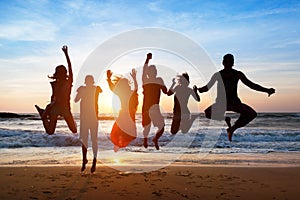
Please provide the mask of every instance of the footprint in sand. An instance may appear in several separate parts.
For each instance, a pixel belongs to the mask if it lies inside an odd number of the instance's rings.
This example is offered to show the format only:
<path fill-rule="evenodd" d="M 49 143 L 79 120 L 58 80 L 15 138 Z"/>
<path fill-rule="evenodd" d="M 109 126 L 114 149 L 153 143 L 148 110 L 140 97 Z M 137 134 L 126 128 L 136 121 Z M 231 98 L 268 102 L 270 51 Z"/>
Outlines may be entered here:
<path fill-rule="evenodd" d="M 184 172 L 180 172 L 176 173 L 176 176 L 181 176 L 188 177 L 192 175 L 192 173 L 188 171 Z"/>
<path fill-rule="evenodd" d="M 44 194 L 52 194 L 52 192 L 50 191 L 43 191 Z"/>
<path fill-rule="evenodd" d="M 152 192 L 153 195 L 158 196 L 162 196 L 161 190 L 157 191 Z"/>

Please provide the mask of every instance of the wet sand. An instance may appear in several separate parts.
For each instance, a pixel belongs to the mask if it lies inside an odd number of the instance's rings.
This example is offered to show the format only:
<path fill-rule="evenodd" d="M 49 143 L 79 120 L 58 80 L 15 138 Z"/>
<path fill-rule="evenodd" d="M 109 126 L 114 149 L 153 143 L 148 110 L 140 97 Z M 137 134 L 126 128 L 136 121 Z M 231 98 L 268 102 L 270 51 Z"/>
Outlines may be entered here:
<path fill-rule="evenodd" d="M 20 167 L 0 167 L 1 187 L 0 199 L 62 199 L 66 200 L 77 199 L 144 199 L 238 199 L 299 199 L 300 193 L 299 187 L 300 177 L 300 167 L 263 167 L 231 166 L 203 166 L 185 165 L 179 166 L 171 165 L 156 171 L 137 173 L 128 173 L 120 171 L 98 164 L 96 172 L 91 175 L 89 164 L 85 173 L 80 173 L 80 166 L 54 166 L 40 167 L 32 166 L 28 167 L 24 166 Z"/>

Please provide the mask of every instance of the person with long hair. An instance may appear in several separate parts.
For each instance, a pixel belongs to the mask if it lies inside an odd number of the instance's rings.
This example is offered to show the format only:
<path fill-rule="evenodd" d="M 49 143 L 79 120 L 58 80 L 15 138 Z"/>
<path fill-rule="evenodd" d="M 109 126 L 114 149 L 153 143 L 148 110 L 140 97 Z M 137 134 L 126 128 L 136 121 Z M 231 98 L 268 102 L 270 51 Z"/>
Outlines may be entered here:
<path fill-rule="evenodd" d="M 180 129 L 182 133 L 187 133 L 190 129 L 194 121 L 199 115 L 191 115 L 190 111 L 187 105 L 188 105 L 188 101 L 190 96 L 191 96 L 198 102 L 200 101 L 200 97 L 197 92 L 197 87 L 195 86 L 194 85 L 193 89 L 189 87 L 190 82 L 188 73 L 181 73 L 183 74 L 176 76 L 178 77 L 178 81 L 177 85 L 174 77 L 173 82 L 167 94 L 167 95 L 171 95 L 174 94 L 174 98 L 173 117 L 171 127 L 171 132 L 172 134 L 176 134 Z"/>
<path fill-rule="evenodd" d="M 132 72 L 130 74 L 134 82 L 134 86 L 133 90 L 131 89 L 130 82 L 127 78 L 116 76 L 114 80 L 111 79 L 113 73 L 109 69 L 107 72 L 107 80 L 110 90 L 120 98 L 121 108 L 118 117 L 115 122 L 112 128 L 110 136 L 111 140 L 114 145 L 114 151 L 118 151 L 120 147 L 121 148 L 125 147 L 132 141 L 136 138 L 137 133 L 135 121 L 135 115 L 137 110 L 138 102 L 138 96 L 137 89 L 138 91 L 138 86 L 136 78 L 136 70 L 132 68 Z"/>
<path fill-rule="evenodd" d="M 45 109 L 43 109 L 36 105 L 35 106 L 40 115 L 43 122 L 43 125 L 47 134 L 54 134 L 56 127 L 58 116 L 62 116 L 65 120 L 68 126 L 72 133 L 77 133 L 77 127 L 70 109 L 70 97 L 73 80 L 73 75 L 71 62 L 68 53 L 68 48 L 66 45 L 61 48 L 64 53 L 68 64 L 68 71 L 64 65 L 60 65 L 55 68 L 55 72 L 52 76 L 48 76 L 49 78 L 55 80 L 50 83 L 52 88 L 52 93 L 51 100 L 50 104 L 47 105 Z"/>

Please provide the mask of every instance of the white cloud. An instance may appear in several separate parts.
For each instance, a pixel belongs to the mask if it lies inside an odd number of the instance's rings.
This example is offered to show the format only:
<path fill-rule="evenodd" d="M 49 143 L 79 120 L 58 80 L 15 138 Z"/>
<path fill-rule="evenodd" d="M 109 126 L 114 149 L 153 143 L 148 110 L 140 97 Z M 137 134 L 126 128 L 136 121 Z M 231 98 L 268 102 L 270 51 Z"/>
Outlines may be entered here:
<path fill-rule="evenodd" d="M 151 11 L 157 12 L 161 12 L 164 10 L 159 6 L 160 2 L 151 2 L 147 4 L 148 9 Z"/>
<path fill-rule="evenodd" d="M 74 0 L 70 1 L 65 1 L 63 2 L 67 8 L 68 9 L 77 10 L 81 9 L 81 8 L 84 4 L 83 0 Z"/>
<path fill-rule="evenodd" d="M 19 21 L 14 21 L 7 24 L 4 24 L 0 25 L 0 38 L 4 39 L 22 41 L 53 41 L 55 38 L 55 34 L 57 30 L 57 28 L 52 23 L 45 21 L 39 21 L 21 20 L 17 20 Z"/>
<path fill-rule="evenodd" d="M 230 17 L 233 19 L 238 19 L 240 20 L 254 18 L 263 17 L 271 15 L 284 14 L 286 13 L 299 12 L 299 10 L 300 10 L 298 6 L 295 7 L 287 8 L 265 9 L 261 10 L 259 10 L 249 13 L 243 13 L 238 15 L 232 16 Z"/>
<path fill-rule="evenodd" d="M 288 39 L 284 41 L 280 41 L 275 44 L 269 47 L 272 48 L 284 48 L 289 46 L 298 45 L 299 47 L 300 43 L 300 40 L 297 39 L 293 40 Z"/>

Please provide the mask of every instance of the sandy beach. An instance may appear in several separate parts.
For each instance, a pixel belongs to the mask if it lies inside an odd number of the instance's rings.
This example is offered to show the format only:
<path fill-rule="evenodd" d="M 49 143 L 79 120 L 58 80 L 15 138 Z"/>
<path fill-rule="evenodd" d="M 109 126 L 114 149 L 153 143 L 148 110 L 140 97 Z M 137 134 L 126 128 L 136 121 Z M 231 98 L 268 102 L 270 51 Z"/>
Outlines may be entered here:
<path fill-rule="evenodd" d="M 140 173 L 129 173 L 123 172 L 98 164 L 96 173 L 91 174 L 88 167 L 85 173 L 80 173 L 80 166 L 75 166 L 21 167 L 0 167 L 1 187 L 0 199 L 101 199 L 209 199 L 295 199 L 299 199 L 300 192 L 299 188 L 300 174 L 300 167 L 254 167 L 232 166 L 178 166 L 172 165 L 156 171 Z"/>
<path fill-rule="evenodd" d="M 93 154 L 91 145 L 88 150 L 88 155 L 89 162 L 85 173 L 80 172 L 82 159 L 81 144 L 78 135 L 71 135 L 64 121 L 60 120 L 57 124 L 60 128 L 56 134 L 49 136 L 45 134 L 40 120 L 30 119 L 5 119 L 0 122 L 0 192 L 0 199 L 56 199 L 60 200 L 95 199 L 115 199 L 120 200 L 145 199 L 170 199 L 174 200 L 189 199 L 224 199 L 287 200 L 299 199 L 300 193 L 299 187 L 300 179 L 300 161 L 299 114 L 266 113 L 268 114 L 260 114 L 252 126 L 239 130 L 230 144 L 227 140 L 227 134 L 223 131 L 213 140 L 210 136 L 220 131 L 220 126 L 211 127 L 209 133 L 201 117 L 189 134 L 177 134 L 175 138 L 166 133 L 160 138 L 161 149 L 157 151 L 151 143 L 148 149 L 143 148 L 141 137 L 124 149 L 114 152 L 112 144 L 105 133 L 110 133 L 114 120 L 101 121 L 101 130 L 99 134 L 99 145 L 97 168 L 96 173 L 91 175 L 90 171 Z M 166 118 L 166 130 L 170 130 L 171 118 Z M 211 141 L 212 148 L 203 147 L 204 141 Z"/>

